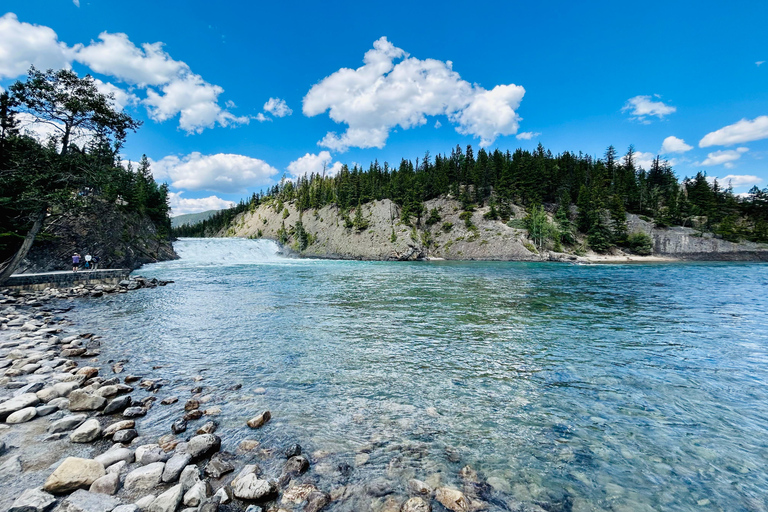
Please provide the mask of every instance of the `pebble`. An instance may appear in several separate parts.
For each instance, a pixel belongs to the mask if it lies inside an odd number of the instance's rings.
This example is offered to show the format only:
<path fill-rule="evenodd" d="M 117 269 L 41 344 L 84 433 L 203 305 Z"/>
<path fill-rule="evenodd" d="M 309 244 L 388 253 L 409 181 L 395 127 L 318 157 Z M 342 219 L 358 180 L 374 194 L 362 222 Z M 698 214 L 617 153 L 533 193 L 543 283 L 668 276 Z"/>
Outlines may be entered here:
<path fill-rule="evenodd" d="M 218 424 L 214 421 L 208 421 L 200 428 L 195 433 L 199 435 L 206 434 L 211 434 L 215 432 L 218 428 Z"/>
<path fill-rule="evenodd" d="M 176 403 L 179 399 L 175 396 L 170 396 L 172 397 L 167 397 L 163 399 L 160 403 L 163 405 L 170 405 Z"/>
<path fill-rule="evenodd" d="M 171 431 L 175 434 L 183 433 L 187 428 L 187 423 L 188 422 L 183 419 L 179 419 L 174 422 L 171 426 Z"/>

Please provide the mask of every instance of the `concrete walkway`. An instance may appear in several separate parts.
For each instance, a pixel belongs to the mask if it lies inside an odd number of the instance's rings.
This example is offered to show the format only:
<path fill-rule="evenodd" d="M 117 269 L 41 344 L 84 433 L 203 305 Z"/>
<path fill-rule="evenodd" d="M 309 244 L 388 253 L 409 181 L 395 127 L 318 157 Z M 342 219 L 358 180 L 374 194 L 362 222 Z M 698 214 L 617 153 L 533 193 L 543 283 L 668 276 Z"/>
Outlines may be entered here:
<path fill-rule="evenodd" d="M 64 288 L 76 286 L 82 284 L 93 284 L 116 285 L 122 280 L 127 279 L 131 271 L 130 269 L 96 269 L 98 270 L 60 271 L 12 275 L 2 287 L 18 288 L 25 290 L 41 290 L 49 287 Z"/>

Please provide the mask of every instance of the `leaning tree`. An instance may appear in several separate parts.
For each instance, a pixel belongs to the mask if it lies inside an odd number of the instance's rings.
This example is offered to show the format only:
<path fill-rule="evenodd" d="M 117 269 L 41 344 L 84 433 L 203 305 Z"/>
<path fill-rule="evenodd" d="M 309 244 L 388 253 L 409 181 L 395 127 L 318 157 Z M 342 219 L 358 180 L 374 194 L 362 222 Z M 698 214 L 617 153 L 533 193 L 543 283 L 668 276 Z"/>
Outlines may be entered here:
<path fill-rule="evenodd" d="M 13 273 L 30 250 L 48 215 L 53 211 L 65 211 L 75 206 L 80 192 L 98 167 L 71 143 L 76 132 L 90 135 L 92 145 L 103 155 L 105 151 L 114 156 L 122 146 L 128 131 L 137 129 L 141 123 L 113 107 L 113 96 L 99 93 L 94 79 L 90 75 L 80 78 L 72 70 L 40 71 L 31 67 L 25 82 L 19 81 L 9 87 L 10 95 L 0 107 L 0 126 L 14 128 L 0 131 L 0 214 L 4 219 L 1 236 L 12 241 L 5 246 L 14 245 L 12 240 L 20 240 L 14 251 L 4 251 L 12 257 L 0 264 L 0 285 Z M 16 128 L 18 116 L 23 115 L 28 122 L 49 125 L 58 135 L 45 146 L 27 135 L 19 134 Z"/>

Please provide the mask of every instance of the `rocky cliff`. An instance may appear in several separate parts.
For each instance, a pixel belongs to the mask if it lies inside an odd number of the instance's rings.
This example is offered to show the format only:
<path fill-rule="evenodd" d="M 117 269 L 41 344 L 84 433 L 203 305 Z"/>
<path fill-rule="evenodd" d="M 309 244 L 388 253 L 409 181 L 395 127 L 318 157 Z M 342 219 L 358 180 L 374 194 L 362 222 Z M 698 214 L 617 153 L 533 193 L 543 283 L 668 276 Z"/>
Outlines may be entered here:
<path fill-rule="evenodd" d="M 99 268 L 122 268 L 135 269 L 146 263 L 178 258 L 169 239 L 159 235 L 156 227 L 148 217 L 134 212 L 126 212 L 114 205 L 99 201 L 95 201 L 81 211 L 50 217 L 29 253 L 18 269 L 17 273 L 38 272 L 71 269 L 71 257 L 74 252 L 78 252 L 83 256 L 88 253 L 100 257 Z"/>
<path fill-rule="evenodd" d="M 327 206 L 321 209 L 305 211 L 301 216 L 293 204 L 272 202 L 238 215 L 229 227 L 216 236 L 261 237 L 279 240 L 281 228 L 291 232 L 300 220 L 307 235 L 308 243 L 303 250 L 294 233 L 288 239 L 285 248 L 309 257 L 375 260 L 411 260 L 429 258 L 452 260 L 502 260 L 535 261 L 548 260 L 583 261 L 598 260 L 606 258 L 587 251 L 579 254 L 559 253 L 545 250 L 537 251 L 521 223 L 526 211 L 519 207 L 513 207 L 514 215 L 510 222 L 486 219 L 489 207 L 480 208 L 468 215 L 463 214 L 460 202 L 450 198 L 439 198 L 425 202 L 426 212 L 418 229 L 400 221 L 400 209 L 390 200 L 376 201 L 362 205 L 361 222 L 354 225 L 355 211 L 341 212 L 337 206 Z M 660 229 L 634 215 L 628 215 L 629 232 L 644 231 L 652 237 L 654 244 L 654 255 L 678 259 L 734 260 L 768 260 L 768 246 L 750 243 L 733 243 L 718 239 L 709 234 L 702 235 L 690 228 L 676 228 Z M 429 225 L 424 221 L 433 208 L 438 210 L 440 219 Z M 628 255 L 616 249 L 611 256 L 622 258 Z"/>

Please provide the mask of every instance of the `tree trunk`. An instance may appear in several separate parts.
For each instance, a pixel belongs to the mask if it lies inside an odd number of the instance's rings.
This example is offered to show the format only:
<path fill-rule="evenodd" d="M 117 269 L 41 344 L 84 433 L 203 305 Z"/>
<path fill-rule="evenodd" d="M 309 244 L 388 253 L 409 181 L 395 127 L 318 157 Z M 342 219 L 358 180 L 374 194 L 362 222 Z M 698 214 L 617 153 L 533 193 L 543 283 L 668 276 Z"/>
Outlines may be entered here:
<path fill-rule="evenodd" d="M 21 246 L 9 263 L 4 269 L 0 270 L 0 286 L 2 286 L 18 267 L 21 262 L 28 253 L 32 246 L 37 235 L 41 228 L 46 217 L 46 210 L 44 209 L 36 215 L 32 228 L 30 230 L 27 234 Z"/>
<path fill-rule="evenodd" d="M 60 155 L 62 156 L 67 154 L 68 150 L 70 136 L 71 130 L 71 126 L 67 123 L 65 125 L 65 129 L 64 134 L 62 138 L 62 149 Z"/>

